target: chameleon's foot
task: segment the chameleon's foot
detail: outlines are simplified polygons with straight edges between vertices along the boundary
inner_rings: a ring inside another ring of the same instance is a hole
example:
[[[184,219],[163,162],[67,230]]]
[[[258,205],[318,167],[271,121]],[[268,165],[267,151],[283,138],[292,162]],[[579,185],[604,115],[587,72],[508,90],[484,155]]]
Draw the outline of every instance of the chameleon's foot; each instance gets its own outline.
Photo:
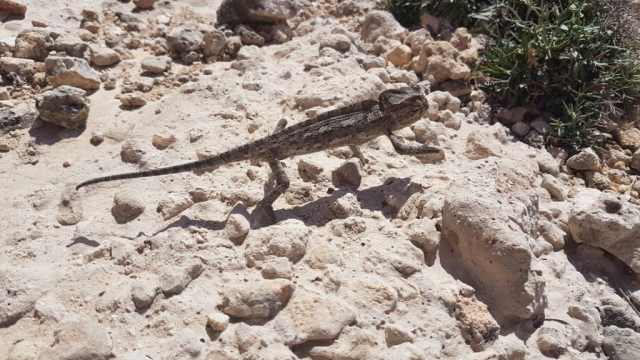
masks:
[[[363,167],[369,163],[369,160],[365,158],[363,154],[357,146],[352,146],[354,145],[350,146],[349,147],[353,155],[351,156],[358,158],[360,163],[361,167]]]
[[[429,155],[435,158],[440,159],[444,158],[444,152],[442,148],[426,145],[428,144],[414,145],[406,144],[402,139],[390,133],[388,136],[395,150],[398,154],[405,155],[414,155],[418,156],[423,155]]]
[[[272,205],[286,190],[289,186],[290,183],[283,166],[280,161],[274,158],[269,163],[275,183],[275,187],[265,195],[265,196],[258,204],[252,213],[252,228],[256,228],[276,224],[276,217]]]
[[[273,207],[269,205],[264,204],[260,202],[251,213],[251,229],[257,229],[268,226],[274,225],[277,221],[275,213]]]

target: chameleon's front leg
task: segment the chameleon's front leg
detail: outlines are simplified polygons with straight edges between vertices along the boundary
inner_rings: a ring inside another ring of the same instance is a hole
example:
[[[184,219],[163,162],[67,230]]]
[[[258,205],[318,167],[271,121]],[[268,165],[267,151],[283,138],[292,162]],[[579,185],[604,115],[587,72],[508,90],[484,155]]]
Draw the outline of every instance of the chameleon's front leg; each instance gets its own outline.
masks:
[[[274,188],[266,194],[264,198],[257,204],[252,214],[253,221],[252,222],[252,228],[259,228],[263,226],[271,225],[276,222],[276,217],[272,206],[275,201],[286,191],[290,184],[290,182],[282,164],[278,159],[269,160],[269,165],[272,171],[272,175],[276,183]]]
[[[412,145],[404,143],[402,139],[396,136],[389,132],[388,136],[396,152],[402,155],[414,155],[435,154],[439,154],[444,155],[443,151],[441,148],[430,146],[426,144],[418,145]]]

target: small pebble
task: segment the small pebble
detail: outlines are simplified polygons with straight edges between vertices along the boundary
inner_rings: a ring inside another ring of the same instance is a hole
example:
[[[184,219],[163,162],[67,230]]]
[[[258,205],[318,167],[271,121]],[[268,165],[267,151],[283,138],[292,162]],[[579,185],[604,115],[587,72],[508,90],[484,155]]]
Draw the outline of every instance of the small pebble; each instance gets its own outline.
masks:
[[[207,315],[207,323],[212,329],[216,331],[221,331],[219,332],[226,330],[229,324],[229,316],[226,315],[222,313],[216,312],[215,313],[211,313]]]

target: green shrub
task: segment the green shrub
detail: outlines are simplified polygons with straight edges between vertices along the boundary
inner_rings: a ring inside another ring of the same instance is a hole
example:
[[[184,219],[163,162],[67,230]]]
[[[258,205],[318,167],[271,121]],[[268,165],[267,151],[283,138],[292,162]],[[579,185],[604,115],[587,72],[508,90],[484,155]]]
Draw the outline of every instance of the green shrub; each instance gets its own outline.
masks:
[[[420,24],[420,15],[424,13],[428,13],[436,17],[445,18],[450,21],[453,26],[457,27],[461,26],[470,27],[475,23],[476,19],[475,14],[479,12],[481,8],[487,5],[490,1],[474,0],[383,0],[382,3],[385,9],[394,15],[394,16],[404,27],[411,27]]]
[[[481,60],[476,72],[477,81],[494,102],[510,107],[533,103],[540,109],[553,126],[553,132],[549,139],[552,143],[577,149],[593,145],[607,135],[602,133],[602,120],[612,113],[619,114],[638,103],[640,78],[640,70],[634,25],[626,15],[630,13],[625,7],[629,1],[546,0],[505,0],[491,7],[491,20],[483,30],[491,39],[481,55]]]

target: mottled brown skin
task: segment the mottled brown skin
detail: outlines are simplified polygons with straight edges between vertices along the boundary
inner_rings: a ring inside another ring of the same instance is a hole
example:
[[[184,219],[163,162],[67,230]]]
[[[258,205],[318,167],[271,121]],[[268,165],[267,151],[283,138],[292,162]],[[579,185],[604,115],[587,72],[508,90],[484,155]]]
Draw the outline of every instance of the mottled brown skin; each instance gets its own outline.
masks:
[[[78,185],[76,189],[101,182],[164,175],[190,171],[214,169],[225,164],[246,160],[255,160],[268,162],[272,170],[277,185],[257,206],[267,212],[271,222],[275,221],[271,205],[288,187],[289,182],[279,160],[342,146],[359,146],[379,136],[385,135],[389,137],[396,151],[401,154],[417,155],[419,154],[442,153],[441,149],[425,145],[415,146],[405,144],[391,132],[410,125],[420,119],[429,106],[425,93],[426,89],[419,85],[413,85],[402,88],[384,91],[380,94],[378,102],[372,100],[366,101],[350,106],[330,111],[287,128],[286,121],[281,120],[272,134],[263,138],[205,159],[169,167],[101,177],[86,181]]]

